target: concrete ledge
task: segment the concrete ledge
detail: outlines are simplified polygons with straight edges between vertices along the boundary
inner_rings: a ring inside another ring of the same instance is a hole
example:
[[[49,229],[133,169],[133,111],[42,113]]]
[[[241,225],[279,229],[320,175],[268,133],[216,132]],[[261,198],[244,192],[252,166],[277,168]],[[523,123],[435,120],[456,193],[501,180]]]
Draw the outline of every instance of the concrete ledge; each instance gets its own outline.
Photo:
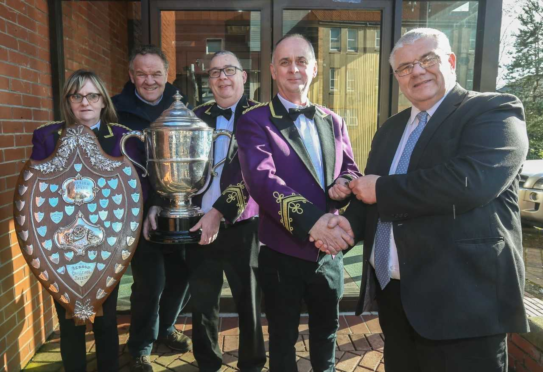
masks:
[[[521,334],[521,336],[535,346],[540,350],[543,350],[543,316],[538,316],[540,317],[535,317],[529,318],[530,332],[528,333]]]

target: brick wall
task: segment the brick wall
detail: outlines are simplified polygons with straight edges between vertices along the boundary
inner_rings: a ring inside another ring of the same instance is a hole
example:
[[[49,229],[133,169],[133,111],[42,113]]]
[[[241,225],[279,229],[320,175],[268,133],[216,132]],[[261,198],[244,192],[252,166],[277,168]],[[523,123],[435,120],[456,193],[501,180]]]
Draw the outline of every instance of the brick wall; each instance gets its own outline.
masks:
[[[133,11],[134,4],[130,2],[108,1],[93,2],[89,1],[62,1],[65,65],[67,77],[76,70],[81,68],[90,69],[97,73],[104,81],[110,95],[114,95],[120,92],[128,79],[128,26],[129,16]]]
[[[31,138],[34,128],[53,119],[49,45],[48,10],[46,0],[0,0],[0,200],[0,371],[16,371],[30,359],[34,352],[45,340],[56,325],[56,318],[53,313],[51,297],[41,287],[28,268],[17,244],[12,217],[12,205],[14,186],[20,170],[31,152]]]
[[[512,334],[508,334],[509,370],[517,372],[543,372],[543,351],[541,342],[543,339],[543,335],[540,327],[531,322],[531,334],[526,335]]]
[[[172,83],[176,78],[176,42],[175,44],[176,36],[176,12],[172,11],[162,11],[161,14],[161,35],[162,43],[161,47],[169,63],[168,82]]]

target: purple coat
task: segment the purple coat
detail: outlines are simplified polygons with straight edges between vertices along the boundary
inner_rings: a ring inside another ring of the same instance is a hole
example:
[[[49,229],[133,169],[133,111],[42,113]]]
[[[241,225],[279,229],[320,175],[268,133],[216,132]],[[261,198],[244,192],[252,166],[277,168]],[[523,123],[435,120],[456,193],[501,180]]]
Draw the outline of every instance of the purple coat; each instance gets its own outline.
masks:
[[[361,175],[354,160],[350,142],[344,120],[328,109],[318,106],[314,120],[319,134],[323,157],[326,191],[321,188],[316,172],[297,129],[277,96],[271,102],[249,110],[239,119],[236,132],[239,148],[239,156],[244,179],[251,195],[260,206],[260,222],[259,237],[261,242],[270,248],[284,254],[310,261],[317,261],[319,252],[309,240],[309,231],[320,217],[327,212],[337,213],[338,204],[328,197],[327,191],[339,176],[352,179]]]
[[[230,223],[238,222],[258,215],[258,205],[250,196],[242,176],[241,168],[238,156],[238,146],[235,134],[230,141],[227,155],[227,159],[222,172],[220,182],[221,195],[214,204],[213,207],[222,213],[226,221]],[[194,109],[195,114],[210,126],[216,129],[216,117],[211,116],[210,110],[216,103],[213,101],[199,106]],[[236,124],[240,117],[243,111],[258,104],[258,102],[248,100],[246,96],[242,96],[236,108],[234,123],[234,134],[236,130]],[[194,203],[201,206],[202,195],[206,192],[202,192],[201,194],[193,198]]]
[[[43,160],[49,157],[55,150],[59,138],[64,127],[64,122],[51,122],[39,127],[34,131],[32,139],[33,148],[30,158],[34,160]],[[121,156],[120,142],[123,135],[131,130],[121,124],[112,123],[105,125],[102,123],[97,137],[103,150],[109,155],[115,157]],[[139,163],[144,164],[141,158],[141,154],[138,150],[136,141],[131,139],[126,142],[126,150],[130,157]],[[149,192],[149,184],[148,177],[142,179],[141,169],[137,168],[140,178],[144,200],[146,200]]]

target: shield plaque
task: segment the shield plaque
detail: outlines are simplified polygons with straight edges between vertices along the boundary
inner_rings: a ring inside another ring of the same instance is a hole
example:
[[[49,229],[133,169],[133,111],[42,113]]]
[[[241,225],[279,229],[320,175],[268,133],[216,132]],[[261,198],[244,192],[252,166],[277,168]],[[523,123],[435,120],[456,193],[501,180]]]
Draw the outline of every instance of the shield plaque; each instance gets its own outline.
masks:
[[[103,152],[95,135],[91,130],[81,125],[66,127],[59,139],[54,154],[42,161],[28,160],[21,172],[16,187],[14,201],[14,215],[16,232],[22,252],[33,273],[54,298],[62,305],[78,324],[94,321],[96,314],[100,315],[102,304],[120,280],[136,249],[142,224],[143,202],[141,187],[137,172],[129,160],[124,157],[112,157]]]

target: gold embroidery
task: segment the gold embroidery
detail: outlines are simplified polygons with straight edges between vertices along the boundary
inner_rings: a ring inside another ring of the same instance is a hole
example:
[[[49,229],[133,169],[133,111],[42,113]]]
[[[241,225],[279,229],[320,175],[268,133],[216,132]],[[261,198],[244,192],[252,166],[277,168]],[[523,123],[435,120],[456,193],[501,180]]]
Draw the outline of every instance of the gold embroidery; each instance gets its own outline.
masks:
[[[52,121],[54,122],[49,122],[42,125],[37,128],[38,129],[51,125],[56,124],[64,123],[64,121]]]
[[[251,107],[244,111],[243,112],[242,114],[245,114],[250,111],[260,107],[264,106],[268,104],[268,102],[264,103],[261,103]]]
[[[235,185],[231,185],[223,191],[222,195],[227,196],[226,202],[230,204],[231,203],[236,202],[238,209],[238,213],[241,214],[244,210],[247,204],[247,200],[243,193],[245,186],[243,181]]]
[[[309,202],[307,199],[300,195],[294,194],[285,197],[284,195],[274,191],[273,195],[275,198],[277,203],[280,204],[280,209],[278,213],[281,216],[280,221],[287,230],[292,233],[293,229],[291,225],[292,221],[291,214],[303,214],[302,204],[305,204]]]
[[[133,130],[132,129],[124,125],[117,123],[109,123],[110,127],[111,125],[115,126],[120,127],[129,131]],[[113,134],[110,129],[110,134],[113,135]]]
[[[212,105],[216,102],[213,100],[206,102],[193,108],[193,112],[194,111],[202,107],[210,105]]]

